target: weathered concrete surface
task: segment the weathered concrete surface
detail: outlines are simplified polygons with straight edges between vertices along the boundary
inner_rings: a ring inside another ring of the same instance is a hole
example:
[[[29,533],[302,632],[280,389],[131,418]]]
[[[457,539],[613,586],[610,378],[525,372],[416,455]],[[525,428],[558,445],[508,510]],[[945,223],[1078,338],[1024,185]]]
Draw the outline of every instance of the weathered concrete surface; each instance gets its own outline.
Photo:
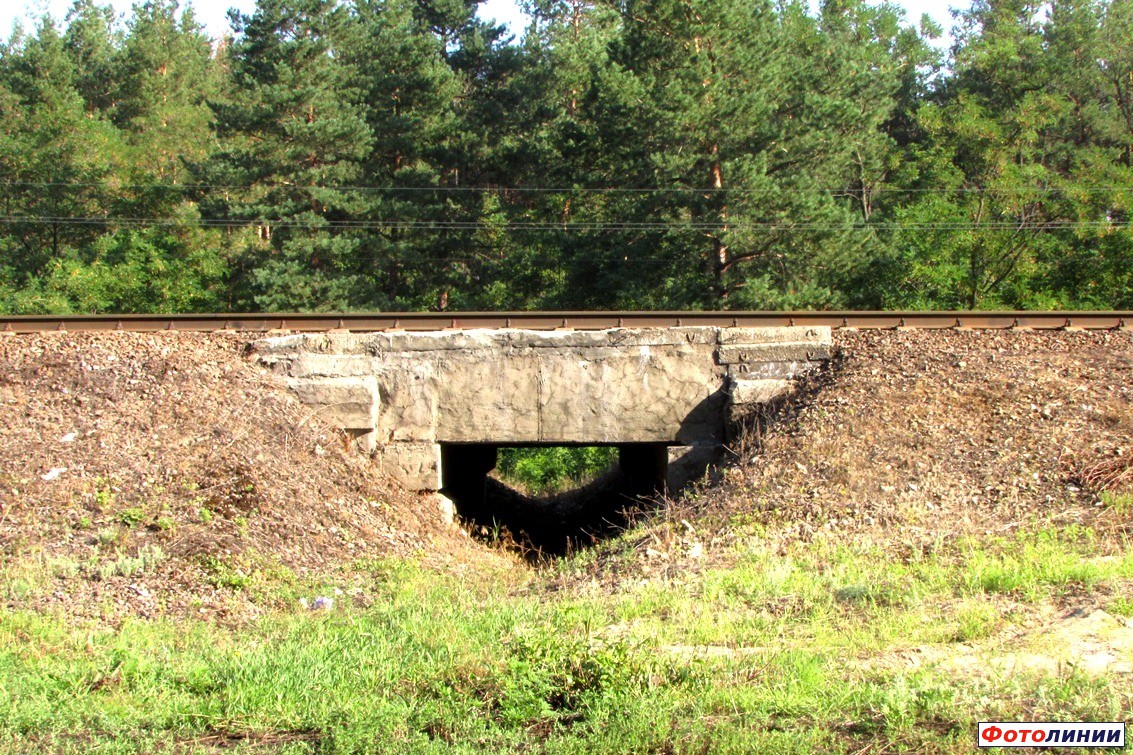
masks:
[[[302,402],[315,407],[318,415],[326,421],[344,429],[372,431],[377,421],[380,403],[378,384],[375,376],[353,377],[288,378],[288,384]]]
[[[724,441],[728,416],[749,406],[771,401],[792,389],[794,379],[822,364],[831,354],[831,330],[817,327],[761,328],[688,327],[665,329],[618,329],[594,331],[477,330],[428,332],[335,333],[267,338],[254,344],[255,358],[285,378],[297,395],[329,420],[355,432],[371,431],[377,460],[409,488],[434,490],[440,488],[439,444],[607,444],[652,443],[701,449],[716,448]],[[672,463],[684,466],[685,450]],[[709,452],[697,451],[698,460]]]
[[[377,447],[374,453],[375,459],[387,474],[400,484],[411,490],[440,490],[442,486],[441,465],[441,445],[434,443],[390,443]]]
[[[671,491],[679,490],[692,481],[701,478],[710,468],[719,464],[723,458],[723,447],[717,443],[706,445],[680,446],[671,446],[668,450],[668,464],[665,481],[667,489]]]
[[[781,379],[762,379],[752,380],[734,379],[731,383],[730,393],[731,403],[735,405],[766,404],[770,403],[792,393],[796,387],[794,381]]]

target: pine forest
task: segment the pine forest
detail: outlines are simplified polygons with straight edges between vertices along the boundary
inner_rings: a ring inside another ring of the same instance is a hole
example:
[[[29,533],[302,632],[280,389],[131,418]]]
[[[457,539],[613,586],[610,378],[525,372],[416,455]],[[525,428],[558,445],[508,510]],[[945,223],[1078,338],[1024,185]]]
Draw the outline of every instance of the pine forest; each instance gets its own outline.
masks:
[[[231,35],[211,40],[190,9],[172,0],[145,0],[123,19],[94,0],[76,0],[64,17],[13,29],[0,48],[0,309],[9,314],[114,312],[645,309],[1131,309],[1133,300],[1133,0],[978,0],[946,30],[886,4],[827,0],[817,8],[797,0],[526,0],[531,26],[517,36],[479,17],[477,0],[261,0],[252,14],[230,13]]]

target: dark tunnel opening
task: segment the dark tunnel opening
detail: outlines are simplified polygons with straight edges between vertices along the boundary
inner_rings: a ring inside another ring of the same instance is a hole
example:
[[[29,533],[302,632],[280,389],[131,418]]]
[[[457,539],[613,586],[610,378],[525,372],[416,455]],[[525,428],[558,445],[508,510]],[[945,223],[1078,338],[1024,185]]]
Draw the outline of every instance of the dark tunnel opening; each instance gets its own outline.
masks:
[[[489,538],[508,537],[524,552],[533,557],[562,555],[591,545],[622,530],[632,515],[653,503],[665,492],[668,463],[668,446],[657,443],[609,444],[617,449],[616,462],[603,473],[569,490],[546,494],[533,494],[522,491],[491,473],[497,464],[500,446],[492,444],[441,444],[442,492],[453,501],[458,516],[466,522],[473,533]],[[565,444],[531,444],[527,447],[551,448]]]

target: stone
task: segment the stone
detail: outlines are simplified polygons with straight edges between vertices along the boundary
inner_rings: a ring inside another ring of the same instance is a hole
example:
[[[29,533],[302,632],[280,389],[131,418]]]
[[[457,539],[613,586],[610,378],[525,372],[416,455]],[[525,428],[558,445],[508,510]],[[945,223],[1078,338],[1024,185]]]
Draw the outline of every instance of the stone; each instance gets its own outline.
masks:
[[[793,380],[777,378],[747,380],[734,378],[731,380],[730,401],[726,415],[726,423],[729,433],[729,439],[734,440],[742,436],[744,429],[761,416],[761,409],[772,406],[778,401],[792,394],[797,387]]]
[[[375,449],[377,445],[377,434],[373,430],[361,429],[343,429],[352,447],[357,450],[367,455],[372,453]]]
[[[453,500],[441,493],[437,493],[433,495],[437,503],[442,522],[447,525],[455,525],[457,516],[456,506]]]
[[[734,379],[731,384],[730,394],[731,404],[737,406],[767,404],[792,393],[795,389],[795,383],[791,380],[771,378],[773,379]]]
[[[377,370],[382,403],[378,437],[399,441],[432,439],[452,443],[489,443],[501,438],[517,442],[569,443],[674,442],[700,430],[691,425],[712,425],[708,404],[720,409],[724,403],[713,395],[719,390],[724,371],[713,363],[711,338],[691,329],[674,329],[681,332],[655,331],[653,339],[631,331],[569,332],[505,331],[474,336],[467,333],[451,334],[448,341],[438,336],[378,333],[382,353]],[[430,353],[421,348],[427,343],[446,346]],[[383,351],[393,345],[415,349],[411,351]],[[447,348],[461,343],[466,349]]]
[[[436,491],[441,489],[441,445],[434,443],[392,443],[376,447],[373,458],[385,474],[407,489],[421,491]]]
[[[798,362],[825,361],[830,358],[830,346],[826,344],[806,342],[791,342],[785,343],[751,344],[744,345],[720,346],[717,352],[717,358],[720,364],[783,362]]]
[[[375,375],[376,369],[373,358],[368,356],[351,355],[301,354],[289,361],[287,373],[290,377],[300,378],[309,377],[363,377]]]
[[[727,365],[727,374],[734,380],[745,380],[790,379],[804,375],[818,368],[823,362],[800,361],[798,362],[764,362],[733,364]]]
[[[708,445],[673,446],[668,449],[668,465],[666,477],[666,483],[667,491],[672,494],[684,487],[692,481],[703,477],[709,467],[719,464],[723,456],[723,447],[717,443]]]
[[[320,419],[337,427],[349,430],[373,430],[376,424],[379,407],[379,393],[376,377],[316,378],[289,378],[287,382],[302,403],[312,406]]]
[[[298,353],[318,354],[322,353],[342,355],[349,354],[370,354],[370,334],[331,333],[304,333],[270,337],[258,340],[251,347],[252,351],[262,359],[266,355],[276,354],[293,356]]]
[[[790,327],[724,328],[719,329],[718,340],[719,345],[739,345],[802,342],[820,344],[828,346],[832,345],[832,332],[830,326],[788,326]]]

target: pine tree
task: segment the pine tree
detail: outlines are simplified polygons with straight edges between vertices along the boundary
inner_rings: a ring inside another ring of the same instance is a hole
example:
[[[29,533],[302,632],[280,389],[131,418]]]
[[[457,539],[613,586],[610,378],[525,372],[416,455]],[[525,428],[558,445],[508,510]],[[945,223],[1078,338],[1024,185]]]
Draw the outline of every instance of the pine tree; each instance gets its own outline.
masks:
[[[1064,286],[1072,277],[1083,283],[1080,251],[1094,242],[1089,239],[1104,208],[1088,206],[1107,197],[1089,190],[1079,195],[1075,186],[1108,184],[1096,173],[1098,136],[1094,121],[1098,75],[1095,52],[1099,8],[1088,2],[1060,2],[1048,18],[1039,4],[1020,0],[980,0],[962,15],[953,57],[953,75],[943,83],[934,101],[920,110],[926,141],[937,144],[935,153],[924,152],[924,186],[932,191],[905,211],[901,219],[912,226],[903,236],[911,256],[902,294],[888,303],[900,306],[903,301],[946,307],[1006,307],[1035,308],[1072,305],[1090,300],[1084,289],[1076,294]]]
[[[445,189],[459,182],[453,155],[459,150],[460,130],[455,105],[464,88],[458,74],[449,66],[442,40],[421,22],[418,5],[408,0],[361,0],[355,5],[350,42],[344,46],[344,61],[352,68],[358,106],[365,117],[370,135],[367,158],[362,165],[364,182],[370,189],[360,199],[359,216],[375,227],[360,238],[357,286],[351,296],[355,305],[381,309],[423,309],[437,303],[440,292],[453,288],[445,279],[460,262],[447,258],[466,251],[459,242],[466,234],[428,228],[430,224],[468,219],[462,208],[453,206]]]
[[[1133,234],[1127,226],[1133,205],[1133,103],[1132,99],[1133,60],[1128,48],[1133,38],[1133,4],[1118,1],[1108,5],[1092,0],[1069,0],[1054,5],[1044,29],[1045,52],[1055,104],[1052,124],[1044,136],[1047,165],[1052,169],[1048,212],[1063,224],[1050,232],[1058,244],[1045,245],[1037,264],[1041,273],[1033,282],[1034,287],[1049,293],[1051,305],[1105,308],[1109,302],[1133,303]]]
[[[84,99],[88,113],[107,113],[114,108],[118,76],[117,59],[123,36],[117,27],[114,9],[108,5],[99,5],[93,0],[74,0],[65,20],[64,45],[74,69],[76,88]]]
[[[5,185],[3,214],[9,219],[0,246],[0,262],[16,289],[27,287],[30,297],[22,307],[40,312],[64,306],[35,294],[37,286],[53,265],[73,256],[100,234],[110,203],[102,183],[111,171],[119,149],[113,128],[101,119],[88,117],[84,101],[75,87],[75,73],[58,30],[51,18],[44,18],[35,35],[5,49],[0,65],[0,179]]]
[[[127,135],[127,140],[137,149],[138,182],[176,182],[185,179],[185,162],[201,161],[213,140],[210,125],[212,114],[207,101],[216,97],[217,77],[209,39],[189,9],[179,12],[177,0],[148,0],[135,6],[122,50],[114,121]]]
[[[638,0],[621,4],[622,23],[607,64],[595,74],[585,105],[583,133],[578,140],[594,184],[634,189],[591,200],[591,208],[608,223],[629,223],[633,231],[588,240],[587,255],[598,262],[570,266],[582,276],[604,278],[598,291],[625,288],[624,279],[643,283],[625,302],[651,306],[820,306],[844,303],[837,289],[873,235],[856,227],[869,218],[870,206],[861,202],[883,178],[893,144],[882,129],[892,115],[905,61],[893,39],[902,32],[893,13],[850,2],[830,7],[819,23],[802,6],[734,1]]]
[[[240,264],[249,305],[267,311],[283,309],[339,310],[352,306],[351,294],[360,284],[356,268],[360,234],[345,227],[360,209],[359,192],[351,189],[363,177],[362,166],[370,151],[371,134],[353,91],[354,71],[343,60],[342,40],[349,17],[346,9],[331,0],[263,0],[252,16],[233,15],[237,38],[231,46],[232,102],[214,104],[218,134],[226,143],[198,172],[202,180],[212,185],[242,187],[227,197],[212,196],[205,210],[211,217],[258,224],[260,239],[246,245]]]

